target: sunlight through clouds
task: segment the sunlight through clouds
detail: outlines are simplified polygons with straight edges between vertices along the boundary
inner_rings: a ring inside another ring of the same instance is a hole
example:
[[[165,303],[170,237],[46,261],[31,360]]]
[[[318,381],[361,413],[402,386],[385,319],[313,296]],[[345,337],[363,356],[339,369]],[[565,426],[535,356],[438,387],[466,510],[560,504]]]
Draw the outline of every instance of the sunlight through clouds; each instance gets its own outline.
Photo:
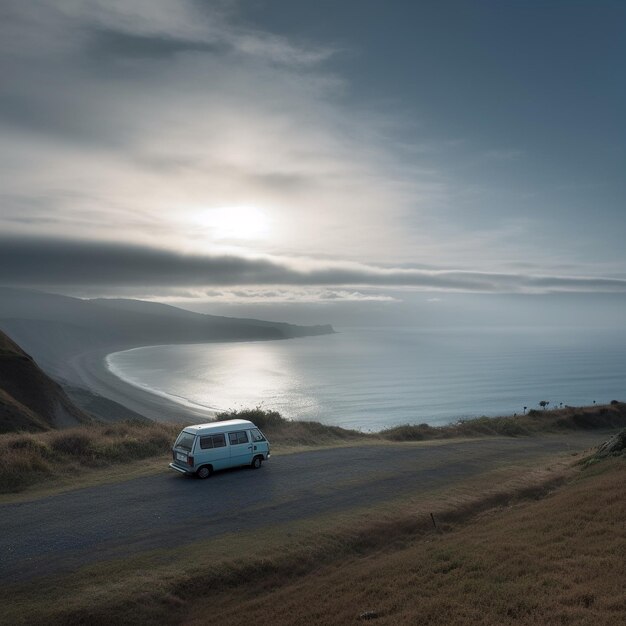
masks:
[[[219,240],[235,241],[240,240],[253,240],[264,239],[271,235],[271,222],[264,211],[252,206],[232,206],[198,210],[196,220],[201,229],[206,229],[211,236]]]
[[[479,79],[498,86],[497,98],[465,84],[465,73],[445,74],[447,58],[424,58],[407,23],[394,23],[408,50],[400,55],[389,40],[369,41],[367,26],[349,22],[345,37],[311,32],[305,22],[279,29],[243,3],[154,0],[11,0],[0,24],[0,71],[11,79],[0,83],[0,232],[16,241],[40,238],[98,244],[123,244],[136,248],[139,258],[160,249],[162,256],[201,255],[208,257],[237,256],[241,268],[251,259],[269,259],[299,285],[310,261],[338,268],[319,280],[333,287],[384,284],[393,275],[395,283],[472,290],[621,289],[624,261],[618,234],[623,221],[619,136],[612,147],[598,140],[612,155],[601,168],[601,151],[570,150],[571,160],[554,157],[551,166],[537,157],[541,142],[563,119],[535,129],[534,107],[525,117],[498,108],[503,97],[518,99],[480,63],[473,67]],[[420,45],[463,47],[444,30],[441,41],[425,30]],[[550,150],[585,136],[577,127],[567,130],[565,142],[555,140]],[[437,10],[410,6],[405,12],[437,20]],[[572,176],[591,158],[601,174]],[[370,5],[362,15],[390,20],[398,18]],[[228,283],[248,286],[251,274],[234,273]],[[413,268],[444,272],[436,277],[404,271]],[[501,137],[490,131],[505,119],[511,117]],[[207,274],[206,287],[227,279]],[[430,115],[423,103],[439,97]],[[522,124],[530,124],[532,132],[515,135]],[[472,97],[484,106],[471,111]],[[526,83],[536,78],[519,69]],[[192,275],[189,286],[198,286],[198,276]],[[605,59],[595,50],[594,64]],[[264,270],[257,276],[268,285]]]

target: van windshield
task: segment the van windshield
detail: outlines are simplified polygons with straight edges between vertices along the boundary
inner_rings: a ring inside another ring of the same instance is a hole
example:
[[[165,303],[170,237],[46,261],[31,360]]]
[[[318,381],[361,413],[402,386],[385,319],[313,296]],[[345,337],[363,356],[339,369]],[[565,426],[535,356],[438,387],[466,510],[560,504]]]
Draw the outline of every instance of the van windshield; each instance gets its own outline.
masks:
[[[184,449],[188,451],[192,450],[195,435],[182,431],[178,437],[174,445],[176,447]]]

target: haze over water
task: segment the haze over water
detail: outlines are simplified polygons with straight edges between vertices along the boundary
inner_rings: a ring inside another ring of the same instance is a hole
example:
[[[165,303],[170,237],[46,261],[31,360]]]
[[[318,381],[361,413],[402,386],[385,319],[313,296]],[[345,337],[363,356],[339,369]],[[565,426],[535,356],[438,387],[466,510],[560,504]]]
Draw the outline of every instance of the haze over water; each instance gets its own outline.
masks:
[[[550,400],[550,406],[600,403],[626,398],[626,332],[611,330],[539,328],[464,329],[426,330],[411,328],[344,328],[334,335],[279,341],[156,346],[115,353],[106,357],[109,370],[127,382],[185,404],[199,405],[216,411],[259,406],[277,410],[291,419],[310,420],[369,431],[407,423],[445,424],[467,417],[521,413],[524,406],[537,409],[539,400]]]

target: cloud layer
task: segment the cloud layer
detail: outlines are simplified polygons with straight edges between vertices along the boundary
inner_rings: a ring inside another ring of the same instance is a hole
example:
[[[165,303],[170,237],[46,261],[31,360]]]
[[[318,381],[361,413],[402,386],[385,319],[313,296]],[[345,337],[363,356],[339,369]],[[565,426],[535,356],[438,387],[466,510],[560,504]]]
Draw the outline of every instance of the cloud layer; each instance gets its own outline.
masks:
[[[381,77],[342,42],[305,40],[294,31],[279,35],[246,19],[244,3],[155,0],[8,0],[0,24],[0,118],[0,244],[0,282],[43,286],[194,287],[247,287],[246,293],[226,289],[204,297],[331,300],[389,300],[386,287],[487,292],[623,291],[624,256],[619,237],[622,214],[603,211],[597,185],[582,193],[586,180],[573,180],[567,193],[552,182],[553,172],[525,148],[480,138],[472,144],[473,126],[466,128],[467,137],[429,134],[430,126],[419,107],[400,102],[403,91],[370,99],[354,92],[344,67],[366,74],[375,86]],[[378,58],[378,73],[404,65],[417,93],[437,88],[442,75],[452,84],[472,74],[450,54],[439,55],[456,64],[451,74],[437,74],[438,61],[422,54],[421,74],[411,64],[414,35],[410,31],[404,58]],[[245,228],[219,226],[214,216],[236,212],[250,207],[268,218],[263,237],[244,237]],[[446,101],[452,127],[459,114],[471,117],[464,100]],[[459,48],[446,31],[432,33],[436,50]],[[543,188],[526,175],[529,161],[549,183]],[[275,285],[291,288],[276,295],[264,288]],[[559,107],[537,101],[550,114]],[[354,25],[364,32],[376,24]],[[492,83],[494,99],[502,84]],[[471,30],[459,33],[473,41]],[[404,8],[393,19],[402,20]]]
[[[106,0],[39,2],[35,0],[15,1],[0,25],[0,71],[12,80],[0,82],[0,128],[4,134],[0,152],[0,227],[4,233],[98,238],[201,251],[215,242],[215,231],[202,224],[203,213],[222,207],[255,206],[267,213],[272,222],[271,236],[256,245],[257,253],[305,253],[357,259],[373,254],[378,259],[399,258],[418,242],[427,255],[427,238],[415,236],[416,208],[434,207],[444,200],[443,178],[435,169],[407,160],[393,137],[394,122],[388,115],[346,104],[347,83],[329,68],[327,62],[340,52],[335,46],[304,43],[244,25],[231,2],[199,3],[188,0]],[[235,236],[223,246],[243,246]]]
[[[66,240],[2,238],[0,242],[0,284],[69,287],[151,286],[175,290],[184,287],[249,286],[265,285],[303,287],[337,286],[348,287],[401,287],[426,290],[440,290],[497,293],[543,293],[557,291],[582,292],[626,292],[626,279],[539,275],[465,271],[392,268],[345,262],[326,263],[302,258],[297,261],[270,257],[247,258],[241,256],[184,254],[168,250],[130,245]]]

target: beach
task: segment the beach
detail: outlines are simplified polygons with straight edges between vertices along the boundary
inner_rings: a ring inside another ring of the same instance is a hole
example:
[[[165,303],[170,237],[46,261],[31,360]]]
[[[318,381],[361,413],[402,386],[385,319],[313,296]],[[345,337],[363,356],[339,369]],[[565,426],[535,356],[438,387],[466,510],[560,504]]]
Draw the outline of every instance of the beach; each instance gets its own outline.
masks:
[[[69,383],[88,388],[92,392],[119,403],[134,411],[152,420],[165,422],[198,423],[211,420],[216,413],[207,409],[192,407],[174,402],[158,395],[141,389],[124,381],[110,372],[106,365],[106,356],[114,351],[131,349],[130,345],[114,346],[104,349],[80,353],[69,359],[63,366],[63,378]]]

